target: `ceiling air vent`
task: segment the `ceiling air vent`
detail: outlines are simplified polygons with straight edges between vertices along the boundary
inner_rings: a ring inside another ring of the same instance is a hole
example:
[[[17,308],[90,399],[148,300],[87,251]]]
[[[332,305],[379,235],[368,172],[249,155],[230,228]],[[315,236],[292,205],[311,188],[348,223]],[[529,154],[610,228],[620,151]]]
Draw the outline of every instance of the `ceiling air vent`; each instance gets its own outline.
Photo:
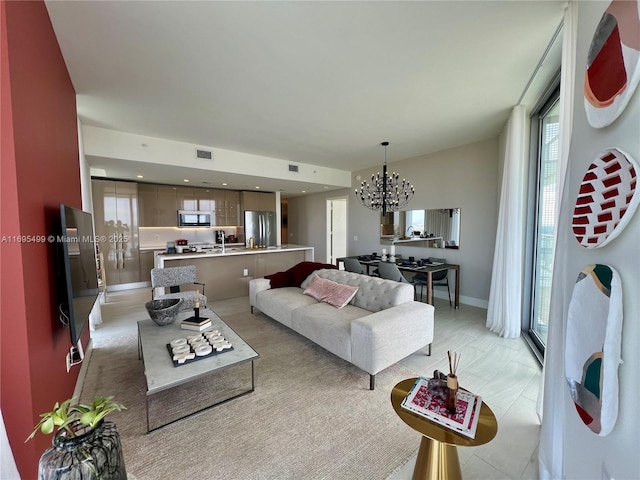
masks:
[[[196,157],[200,159],[206,159],[211,160],[212,158],[212,152],[210,151],[198,149],[196,151]]]
[[[296,174],[299,170],[298,171],[298,166],[296,165],[289,164],[289,171],[292,172],[296,172]]]

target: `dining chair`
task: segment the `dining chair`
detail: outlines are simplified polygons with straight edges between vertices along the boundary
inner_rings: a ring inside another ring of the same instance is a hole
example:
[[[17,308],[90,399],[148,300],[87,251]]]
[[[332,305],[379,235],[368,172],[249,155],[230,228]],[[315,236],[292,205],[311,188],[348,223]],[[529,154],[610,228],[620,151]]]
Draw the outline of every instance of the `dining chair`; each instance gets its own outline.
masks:
[[[450,306],[452,306],[452,302],[450,293],[450,289],[448,279],[448,275],[449,269],[432,273],[432,286],[446,286],[448,291],[448,295]],[[426,286],[427,282],[427,275],[424,273],[417,273],[412,280],[412,284],[413,283],[422,287]],[[429,257],[429,262],[435,262],[439,263],[446,264],[446,259],[440,258]],[[421,289],[421,295],[422,293],[422,288]]]
[[[379,276],[384,279],[392,280],[404,283],[411,283],[402,274],[398,268],[396,264],[392,263],[384,262],[379,262],[378,268]]]
[[[344,266],[346,271],[361,274],[365,274],[364,268],[362,266],[358,259],[354,258],[345,258],[344,261]]]
[[[414,287],[414,300],[417,300],[416,284],[406,279],[395,263],[380,262],[378,266],[378,273],[380,278],[397,281],[398,282],[412,284]]]

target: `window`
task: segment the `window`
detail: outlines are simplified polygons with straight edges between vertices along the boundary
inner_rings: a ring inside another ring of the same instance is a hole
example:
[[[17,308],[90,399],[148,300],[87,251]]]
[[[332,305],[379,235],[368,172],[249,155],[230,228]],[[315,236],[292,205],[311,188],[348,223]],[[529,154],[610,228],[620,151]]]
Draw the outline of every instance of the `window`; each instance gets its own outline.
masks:
[[[557,196],[557,170],[559,158],[559,75],[531,117],[531,157],[527,241],[527,274],[528,280],[524,294],[525,308],[523,331],[541,358],[544,354],[547,337],[553,266],[554,240],[556,235],[554,218],[557,204],[560,200]]]
[[[413,231],[425,233],[425,210],[414,210],[412,211],[406,211],[406,219],[407,231],[411,226]],[[407,234],[411,233],[408,230],[406,233]]]

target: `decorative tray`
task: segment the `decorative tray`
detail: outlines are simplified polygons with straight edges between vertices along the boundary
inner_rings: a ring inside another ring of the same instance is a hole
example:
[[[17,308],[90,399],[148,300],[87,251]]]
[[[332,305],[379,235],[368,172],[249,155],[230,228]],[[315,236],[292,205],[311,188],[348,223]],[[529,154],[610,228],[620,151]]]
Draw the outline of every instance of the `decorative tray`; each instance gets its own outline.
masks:
[[[182,366],[196,361],[214,356],[234,350],[232,344],[224,338],[218,330],[214,330],[200,333],[195,333],[185,338],[178,338],[166,344],[167,349],[175,367]]]

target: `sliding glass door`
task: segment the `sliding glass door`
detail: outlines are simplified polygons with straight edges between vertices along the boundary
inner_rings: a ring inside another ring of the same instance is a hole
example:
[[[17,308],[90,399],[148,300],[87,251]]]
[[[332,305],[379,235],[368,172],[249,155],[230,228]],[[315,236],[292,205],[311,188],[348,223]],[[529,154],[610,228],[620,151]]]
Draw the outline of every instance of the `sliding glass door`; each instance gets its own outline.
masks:
[[[559,89],[555,89],[546,101],[532,116],[532,144],[535,145],[532,155],[535,164],[532,187],[534,194],[529,197],[535,201],[535,207],[529,210],[534,228],[530,229],[530,279],[531,290],[528,296],[530,300],[529,305],[530,310],[528,332],[531,339],[542,355],[546,344],[549,316],[549,311],[553,265],[553,254],[554,240],[556,235],[554,218],[559,200],[557,196],[557,170],[559,158]]]

